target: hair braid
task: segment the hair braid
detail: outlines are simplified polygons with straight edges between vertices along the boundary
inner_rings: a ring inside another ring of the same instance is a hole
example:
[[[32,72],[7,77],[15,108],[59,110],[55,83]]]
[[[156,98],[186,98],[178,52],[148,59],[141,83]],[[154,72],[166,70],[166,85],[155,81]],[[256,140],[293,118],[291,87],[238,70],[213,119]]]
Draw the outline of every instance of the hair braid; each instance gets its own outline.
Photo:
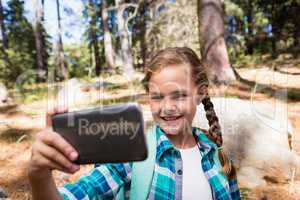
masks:
[[[202,101],[203,106],[206,113],[206,117],[208,121],[209,125],[209,129],[206,133],[209,139],[216,143],[219,148],[218,149],[219,158],[225,174],[229,179],[236,178],[236,173],[235,169],[233,165],[224,152],[221,147],[223,142],[222,137],[221,129],[218,118],[214,110],[214,107],[212,102],[211,101],[209,96],[206,96]]]

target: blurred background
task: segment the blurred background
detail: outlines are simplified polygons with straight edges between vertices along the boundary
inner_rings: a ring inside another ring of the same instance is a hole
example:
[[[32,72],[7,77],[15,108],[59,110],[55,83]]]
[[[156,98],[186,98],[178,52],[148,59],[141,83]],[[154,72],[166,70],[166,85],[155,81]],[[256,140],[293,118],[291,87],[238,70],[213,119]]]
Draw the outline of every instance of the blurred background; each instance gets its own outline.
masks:
[[[243,199],[300,199],[300,177],[299,166],[300,142],[300,0],[275,1],[253,0],[70,0],[0,0],[0,186],[0,198],[7,196],[12,199],[30,199],[30,189],[26,175],[26,169],[30,155],[30,149],[36,135],[45,125],[45,113],[48,108],[61,104],[68,105],[73,110],[118,103],[137,102],[142,106],[147,127],[153,122],[147,101],[147,96],[141,82],[144,76],[145,63],[157,51],[166,47],[185,46],[192,48],[204,62],[211,85],[209,92],[215,103],[216,111],[220,119],[223,132],[226,151],[231,154],[237,168]],[[75,180],[93,167],[86,165],[74,176],[55,171],[55,178],[58,185]],[[208,124],[200,117],[195,120],[195,125]],[[199,117],[202,112],[199,105]]]

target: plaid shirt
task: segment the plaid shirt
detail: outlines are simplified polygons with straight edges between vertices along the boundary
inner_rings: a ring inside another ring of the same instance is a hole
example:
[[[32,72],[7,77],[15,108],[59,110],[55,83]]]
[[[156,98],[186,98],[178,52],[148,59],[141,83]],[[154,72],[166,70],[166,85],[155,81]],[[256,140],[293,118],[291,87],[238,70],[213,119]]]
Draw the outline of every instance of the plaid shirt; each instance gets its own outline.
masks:
[[[86,175],[81,176],[76,183],[67,184],[63,187],[59,188],[59,191],[64,198],[69,200],[80,199],[88,200],[109,199],[113,199],[122,186],[125,190],[125,198],[129,196],[130,185],[131,179],[132,163],[119,163],[117,164],[96,164],[94,169]],[[152,181],[152,185],[148,195],[148,200],[157,200],[182,199],[182,177],[183,173],[182,168],[182,161],[180,151],[174,147],[174,146],[166,136],[162,129],[158,125],[156,129],[157,139],[157,146],[156,161],[154,169],[154,173]],[[240,195],[237,180],[228,180],[222,171],[221,166],[215,163],[213,157],[217,147],[215,143],[208,139],[204,133],[197,128],[193,127],[193,133],[197,136],[198,142],[202,156],[201,163],[199,163],[199,168],[201,166],[211,187],[213,200],[240,200]]]

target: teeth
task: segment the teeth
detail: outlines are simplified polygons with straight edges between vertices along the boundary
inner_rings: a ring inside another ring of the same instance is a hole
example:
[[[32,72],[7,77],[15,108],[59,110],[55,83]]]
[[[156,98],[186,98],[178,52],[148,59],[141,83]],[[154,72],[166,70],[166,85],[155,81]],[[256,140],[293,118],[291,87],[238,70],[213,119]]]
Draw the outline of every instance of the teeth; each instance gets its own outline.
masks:
[[[176,117],[163,117],[163,119],[168,121],[169,120],[175,120],[179,118],[180,116]]]

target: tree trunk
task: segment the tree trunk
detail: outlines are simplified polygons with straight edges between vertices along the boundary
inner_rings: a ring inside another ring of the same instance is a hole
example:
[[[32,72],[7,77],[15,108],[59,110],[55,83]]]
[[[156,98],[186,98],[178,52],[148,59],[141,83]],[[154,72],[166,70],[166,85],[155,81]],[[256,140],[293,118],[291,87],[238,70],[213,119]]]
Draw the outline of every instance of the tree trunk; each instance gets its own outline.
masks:
[[[45,67],[44,65],[43,48],[44,48],[43,45],[42,26],[43,12],[43,8],[40,4],[39,0],[37,0],[36,3],[36,17],[35,30],[35,34],[36,52],[36,66],[39,73],[37,73],[37,82],[42,82],[43,80],[43,76],[40,72],[44,71]]]
[[[138,15],[139,19],[137,24],[136,26],[138,30],[138,35],[140,43],[140,56],[142,60],[142,66],[144,67],[146,62],[147,52],[146,32],[146,11],[148,4],[146,0],[145,0],[141,2],[140,3],[138,10]],[[139,62],[138,64],[140,64]]]
[[[111,36],[109,28],[108,19],[107,3],[106,0],[103,0],[102,3],[101,10],[102,22],[104,34],[104,41],[105,57],[108,67],[111,71],[115,66],[115,60],[114,62],[115,53],[113,49]]]
[[[299,47],[300,45],[299,41],[300,33],[300,26],[296,24],[298,23],[297,22],[294,23],[295,29],[293,35],[294,45],[293,43],[294,47]]]
[[[146,63],[147,54],[147,50],[146,33],[146,20],[144,16],[141,23],[141,34],[140,47],[141,51],[142,65],[144,67]]]
[[[5,50],[8,48],[8,39],[6,34],[6,30],[4,22],[4,13],[2,4],[2,0],[0,0],[0,23],[1,31],[3,46]]]
[[[132,53],[131,49],[132,49],[131,45],[131,41],[129,38],[129,33],[126,21],[123,16],[124,16],[124,13],[126,6],[122,6],[121,4],[124,3],[123,0],[116,0],[116,5],[118,8],[117,20],[118,28],[118,33],[120,37],[121,47],[121,52],[123,68],[123,74],[129,79],[131,79],[132,78],[134,73],[133,60]]]
[[[44,53],[45,53],[45,49],[43,52],[43,63],[44,68],[43,68],[46,73],[46,77],[48,74],[48,65],[46,55]],[[45,4],[44,0],[41,0],[42,6],[42,14],[41,19],[43,27],[43,28],[44,29],[45,19],[44,8],[45,8],[44,4],[45,6],[44,2]],[[47,32],[44,30],[43,30],[42,35],[41,34],[42,40],[43,48],[47,48],[46,45],[46,36]]]
[[[207,74],[210,81],[217,83],[227,83],[231,81],[235,80],[235,76],[230,64],[226,46],[224,38],[224,24],[223,17],[224,13],[221,1],[219,0],[198,0],[198,12],[199,28],[199,35],[201,47],[201,53],[204,64],[207,68]]]
[[[97,14],[94,5],[93,0],[89,0],[89,11],[91,19],[90,24],[90,33],[92,40],[91,42],[93,46],[94,50],[95,68],[96,77],[97,76],[99,76],[101,71],[101,61],[99,52],[99,48],[97,34],[97,27],[96,20]]]
[[[62,34],[61,25],[60,7],[60,3],[59,0],[56,0],[57,11],[58,29],[58,59],[59,73],[62,79],[63,78],[65,81],[69,77],[67,65],[65,61],[64,55],[64,51],[62,37],[61,32]]]
[[[246,35],[246,39],[247,53],[251,55],[253,54],[254,48],[254,43],[253,26],[253,7],[252,2],[251,0],[247,0],[247,18],[248,30],[248,34]]]
[[[1,50],[3,54],[3,58],[5,62],[5,63],[9,65],[9,59],[6,51],[8,48],[8,38],[6,32],[6,30],[4,22],[4,14],[3,10],[2,1],[0,0],[0,26],[1,30],[2,42],[3,43],[2,48]]]

